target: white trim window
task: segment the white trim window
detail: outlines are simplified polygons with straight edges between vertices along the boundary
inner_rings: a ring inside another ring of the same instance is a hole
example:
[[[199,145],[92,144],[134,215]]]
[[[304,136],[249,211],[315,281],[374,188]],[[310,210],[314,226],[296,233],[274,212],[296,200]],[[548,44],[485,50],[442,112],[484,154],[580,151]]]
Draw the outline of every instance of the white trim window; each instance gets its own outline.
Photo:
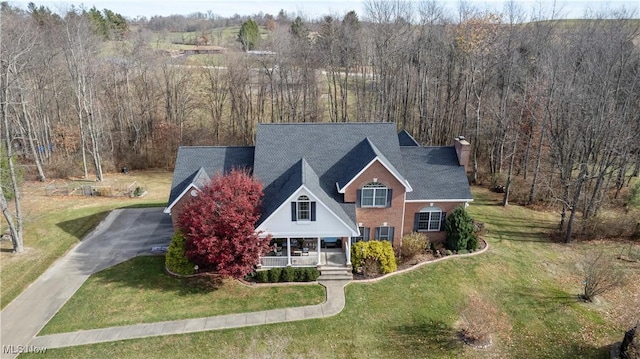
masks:
[[[296,200],[291,202],[291,220],[295,222],[312,222],[316,221],[316,202],[311,200],[308,195],[300,195]]]
[[[300,221],[310,221],[311,219],[311,203],[309,197],[305,195],[302,195],[298,197],[297,202],[297,220]]]
[[[387,186],[378,182],[372,182],[363,186],[361,190],[361,194],[360,203],[361,207],[389,207],[389,195],[390,191]]]
[[[420,210],[415,216],[415,231],[442,231],[442,224],[444,220],[445,214],[439,207],[425,207]]]

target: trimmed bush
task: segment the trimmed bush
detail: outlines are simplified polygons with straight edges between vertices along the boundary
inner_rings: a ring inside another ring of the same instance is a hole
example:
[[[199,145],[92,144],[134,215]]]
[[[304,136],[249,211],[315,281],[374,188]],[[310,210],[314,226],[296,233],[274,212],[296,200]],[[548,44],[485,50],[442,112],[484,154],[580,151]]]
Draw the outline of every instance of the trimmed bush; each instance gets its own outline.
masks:
[[[315,281],[319,278],[320,274],[320,273],[317,268],[313,268],[309,267],[310,268],[304,268],[304,274],[306,281]]]
[[[446,238],[446,248],[453,251],[457,251],[463,249],[467,249],[467,244],[473,235],[474,227],[473,220],[466,210],[463,206],[457,206],[451,214],[447,216],[445,224]]]
[[[294,282],[303,282],[316,281],[320,274],[316,268],[306,267],[300,268],[286,267],[284,268],[273,268],[266,270],[261,270],[254,272],[253,277],[257,283],[262,283]]]
[[[259,283],[267,283],[269,280],[269,271],[267,270],[259,270],[261,271],[256,271],[254,275],[255,281]]]
[[[414,232],[402,238],[402,244],[400,248],[400,258],[402,261],[406,261],[410,260],[419,254],[423,253],[429,246],[429,240],[425,234],[416,232]]]
[[[474,251],[478,249],[479,245],[479,241],[477,237],[478,236],[472,235],[469,239],[466,247],[467,251],[473,252]]]
[[[185,254],[185,237],[177,230],[172,237],[165,258],[165,265],[173,273],[184,275],[191,275],[195,273],[195,264],[188,259]]]
[[[284,282],[293,282],[295,279],[296,275],[296,271],[291,267],[287,267],[282,270],[282,274],[281,281]]]
[[[282,268],[272,268],[270,269],[269,270],[269,282],[273,283],[277,283],[280,282],[280,278],[282,277]]]
[[[390,242],[386,241],[362,241],[356,243],[352,246],[351,255],[352,261],[354,268],[363,267],[366,258],[372,258],[378,260],[379,266],[380,274],[385,274],[393,272],[397,269],[397,264],[393,248]]]

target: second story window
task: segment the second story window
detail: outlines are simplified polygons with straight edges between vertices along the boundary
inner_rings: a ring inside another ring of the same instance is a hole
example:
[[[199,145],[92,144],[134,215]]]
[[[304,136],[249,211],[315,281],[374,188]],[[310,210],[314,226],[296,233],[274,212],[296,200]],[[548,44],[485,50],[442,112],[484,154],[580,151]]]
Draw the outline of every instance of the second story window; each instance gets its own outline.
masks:
[[[361,207],[390,207],[390,190],[383,184],[377,182],[373,182],[364,186],[361,190],[361,197],[360,201]]]
[[[312,221],[310,222],[316,221],[316,202],[311,200],[307,195],[300,195],[296,200],[291,202],[291,220],[295,222],[296,221],[303,222]]]
[[[297,220],[300,221],[309,221],[311,218],[311,209],[309,197],[308,197],[304,195],[298,197],[297,204]]]

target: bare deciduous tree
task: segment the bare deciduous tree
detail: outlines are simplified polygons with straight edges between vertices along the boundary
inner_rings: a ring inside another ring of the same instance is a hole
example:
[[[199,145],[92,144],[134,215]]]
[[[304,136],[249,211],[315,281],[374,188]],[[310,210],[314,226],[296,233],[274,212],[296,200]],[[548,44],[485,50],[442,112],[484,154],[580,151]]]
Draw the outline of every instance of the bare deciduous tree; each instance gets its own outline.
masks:
[[[613,262],[613,258],[610,258],[602,252],[595,252],[587,254],[583,262],[581,263],[584,276],[583,285],[583,292],[580,296],[586,301],[592,302],[595,297],[608,292],[624,284],[625,281],[622,273],[616,269]]]

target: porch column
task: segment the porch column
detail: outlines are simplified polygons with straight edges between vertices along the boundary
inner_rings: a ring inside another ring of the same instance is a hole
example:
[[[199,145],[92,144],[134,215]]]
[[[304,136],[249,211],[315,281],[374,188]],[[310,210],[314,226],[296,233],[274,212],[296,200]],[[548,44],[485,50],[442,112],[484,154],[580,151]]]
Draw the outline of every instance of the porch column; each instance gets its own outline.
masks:
[[[291,246],[290,239],[291,238],[287,237],[287,266],[292,266],[291,257]]]
[[[321,239],[319,236],[317,239],[317,264],[319,267],[322,263],[321,262]]]
[[[346,253],[345,251],[346,259],[346,264],[347,266],[351,265],[351,249],[350,251],[351,246],[351,242],[352,238],[350,237],[348,237],[346,248]]]

